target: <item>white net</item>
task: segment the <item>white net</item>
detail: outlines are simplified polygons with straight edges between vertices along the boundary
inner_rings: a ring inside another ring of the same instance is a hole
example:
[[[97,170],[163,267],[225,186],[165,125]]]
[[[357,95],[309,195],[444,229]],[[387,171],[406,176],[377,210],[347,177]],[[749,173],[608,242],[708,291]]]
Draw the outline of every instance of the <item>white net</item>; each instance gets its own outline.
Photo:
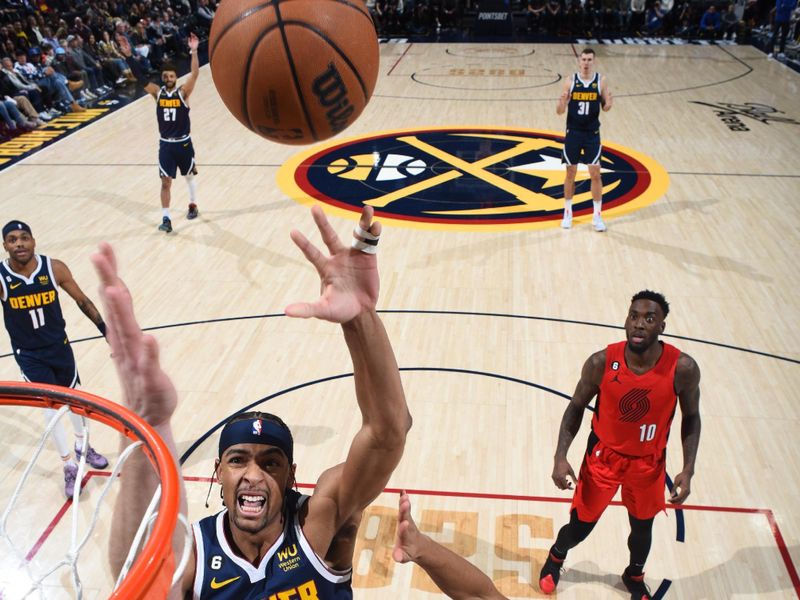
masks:
[[[67,404],[57,410],[46,426],[0,517],[0,600],[14,600],[28,598],[52,599],[57,598],[98,599],[107,597],[113,588],[93,584],[87,591],[81,579],[81,567],[85,573],[101,569],[108,572],[108,562],[95,533],[99,522],[110,518],[111,511],[107,497],[129,457],[144,445],[137,440],[126,447],[107,476],[97,479],[105,479],[98,493],[89,494],[82,489],[87,471],[86,458],[91,439],[87,418],[81,415],[82,431],[82,444],[76,482],[72,499],[61,509],[69,512],[69,536],[60,535],[60,548],[46,557],[39,556],[34,560],[34,551],[30,549],[32,533],[43,527],[47,529],[47,515],[30,511],[34,500],[42,506],[56,506],[59,500],[37,493],[37,489],[42,487],[34,473],[44,448],[62,418],[71,409]],[[156,519],[161,490],[159,486],[142,521],[122,572],[113,587],[117,588],[128,573],[141,547],[147,540],[153,523]],[[179,514],[182,529],[185,533],[184,551],[173,577],[173,583],[179,579],[190,556],[191,544],[191,528],[186,518]],[[82,554],[88,543],[93,546],[92,556],[80,565]]]

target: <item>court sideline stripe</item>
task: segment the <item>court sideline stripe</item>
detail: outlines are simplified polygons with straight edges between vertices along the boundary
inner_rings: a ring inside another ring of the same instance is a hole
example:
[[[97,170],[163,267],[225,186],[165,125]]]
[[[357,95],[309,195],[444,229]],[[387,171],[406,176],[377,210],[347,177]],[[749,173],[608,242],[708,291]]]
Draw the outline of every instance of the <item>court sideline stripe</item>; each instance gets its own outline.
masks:
[[[407,45],[407,47],[388,72],[386,77],[391,76],[392,72],[402,60],[406,55],[413,44],[413,43]]]

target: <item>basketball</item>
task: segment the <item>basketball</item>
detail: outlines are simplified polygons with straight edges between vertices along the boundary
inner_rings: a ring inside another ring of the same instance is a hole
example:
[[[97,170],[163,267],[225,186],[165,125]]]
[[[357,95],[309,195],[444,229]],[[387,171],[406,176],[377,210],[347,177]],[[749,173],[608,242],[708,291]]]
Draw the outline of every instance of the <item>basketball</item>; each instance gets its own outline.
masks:
[[[214,84],[227,108],[242,124],[265,138],[284,144],[308,144],[330,138],[347,128],[363,111],[373,92],[378,74],[379,52],[376,32],[368,9],[358,0],[222,0],[216,12],[209,37],[209,58]]]

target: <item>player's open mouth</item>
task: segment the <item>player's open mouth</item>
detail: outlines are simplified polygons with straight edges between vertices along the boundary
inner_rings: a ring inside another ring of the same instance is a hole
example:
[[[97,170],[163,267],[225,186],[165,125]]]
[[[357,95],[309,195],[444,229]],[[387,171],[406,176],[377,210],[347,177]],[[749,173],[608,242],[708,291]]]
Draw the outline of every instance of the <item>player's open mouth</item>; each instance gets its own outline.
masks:
[[[237,501],[240,511],[245,514],[250,514],[254,515],[260,513],[263,509],[266,503],[266,498],[260,495],[242,494],[237,495]]]
[[[643,336],[639,336],[633,335],[635,336],[631,336],[631,341],[634,343],[639,344],[643,342],[645,338]]]

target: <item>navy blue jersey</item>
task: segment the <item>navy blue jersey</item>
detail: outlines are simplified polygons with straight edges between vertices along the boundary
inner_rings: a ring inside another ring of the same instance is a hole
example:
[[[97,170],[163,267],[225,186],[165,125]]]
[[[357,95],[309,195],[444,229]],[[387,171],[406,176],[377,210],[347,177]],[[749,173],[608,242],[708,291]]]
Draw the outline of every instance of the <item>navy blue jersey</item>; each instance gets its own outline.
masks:
[[[287,514],[284,531],[256,567],[233,552],[224,533],[225,510],[215,515],[207,517],[193,524],[196,556],[196,569],[192,597],[196,600],[277,600],[287,598],[309,600],[349,600],[353,598],[351,583],[352,570],[336,571],[329,568],[321,558],[316,555],[303,534],[299,521],[298,514],[308,497],[291,490],[286,500]]]
[[[177,86],[171,92],[167,91],[166,87],[162,86],[157,95],[156,99],[157,119],[159,127],[160,139],[178,140],[188,138],[190,134],[190,120],[189,113],[190,109],[183,97],[181,88]]]
[[[67,339],[64,320],[59,300],[57,287],[50,260],[47,256],[34,255],[34,260],[38,260],[38,267],[29,278],[12,271],[8,259],[0,263],[0,283],[2,287],[3,298],[2,302],[5,326],[10,336],[13,349],[33,350],[57,344],[63,344]]]
[[[599,116],[601,108],[600,81],[600,76],[598,72],[588,83],[581,80],[579,74],[575,72],[569,93],[567,120],[567,129],[573,129],[595,131],[599,130],[600,126]]]

